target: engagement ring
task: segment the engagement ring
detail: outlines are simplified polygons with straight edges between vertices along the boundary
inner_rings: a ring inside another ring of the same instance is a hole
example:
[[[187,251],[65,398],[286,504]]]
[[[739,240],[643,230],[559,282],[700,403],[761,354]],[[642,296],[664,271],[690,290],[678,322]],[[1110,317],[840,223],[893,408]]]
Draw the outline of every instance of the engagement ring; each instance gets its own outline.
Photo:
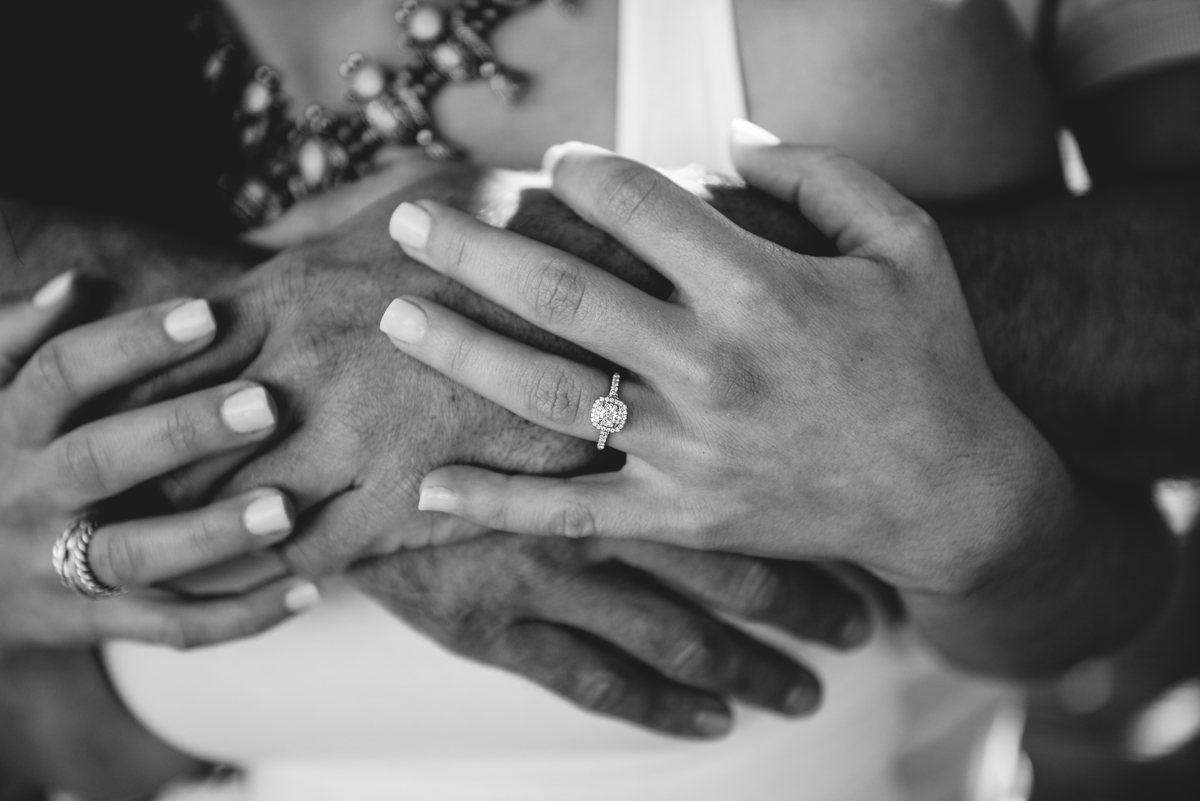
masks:
[[[617,396],[620,378],[619,373],[614,373],[609,394],[607,396],[596,399],[592,407],[590,418],[592,425],[601,432],[597,445],[598,450],[604,450],[608,436],[620,432],[626,423],[629,408]]]

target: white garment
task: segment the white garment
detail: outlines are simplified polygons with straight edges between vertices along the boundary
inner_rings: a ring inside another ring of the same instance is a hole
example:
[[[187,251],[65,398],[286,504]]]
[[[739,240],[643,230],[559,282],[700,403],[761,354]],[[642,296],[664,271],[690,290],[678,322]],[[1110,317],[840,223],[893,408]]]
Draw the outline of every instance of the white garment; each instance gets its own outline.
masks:
[[[114,683],[130,708],[150,729],[187,752],[249,768],[241,787],[187,796],[194,801],[478,801],[613,801],[728,801],[1003,801],[1014,768],[1020,726],[996,711],[1010,707],[1014,695],[1004,687],[955,675],[938,665],[903,632],[881,630],[862,650],[842,655],[753,627],[752,633],[794,654],[820,674],[826,694],[817,715],[796,721],[740,707],[733,735],[714,743],[673,740],[583,712],[518,677],[452,656],[343,585],[334,583],[317,609],[257,638],[184,653],[131,643],[110,643],[105,652]],[[617,146],[621,152],[665,167],[696,163],[731,172],[726,141],[730,119],[746,115],[731,0],[621,0]]]

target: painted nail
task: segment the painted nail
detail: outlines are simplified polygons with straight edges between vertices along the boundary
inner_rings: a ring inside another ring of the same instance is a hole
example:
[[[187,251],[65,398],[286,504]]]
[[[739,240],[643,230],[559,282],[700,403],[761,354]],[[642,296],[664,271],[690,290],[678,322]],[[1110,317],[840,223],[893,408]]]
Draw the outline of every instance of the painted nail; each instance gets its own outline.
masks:
[[[734,119],[731,124],[730,131],[731,139],[734,144],[742,146],[774,146],[779,145],[783,142],[775,135],[763,128],[745,119]]]
[[[693,717],[693,724],[696,732],[703,736],[710,737],[716,737],[728,733],[732,726],[732,718],[727,712],[716,710],[702,710]]]
[[[403,246],[419,250],[423,250],[427,242],[431,225],[431,218],[428,212],[422,208],[412,203],[405,202],[400,204],[394,211],[389,223],[389,233],[392,239]]]
[[[444,487],[429,487],[421,490],[418,506],[419,511],[427,511],[442,512],[456,514],[462,510],[456,493]]]
[[[798,715],[812,711],[818,705],[820,696],[818,690],[806,685],[796,685],[788,692],[783,701],[781,709],[785,714]]]
[[[379,324],[380,330],[392,338],[407,344],[417,344],[423,337],[426,331],[428,321],[425,312],[417,305],[402,299],[395,299],[389,305]]]
[[[263,387],[252,387],[236,393],[225,400],[221,408],[221,417],[233,431],[239,433],[250,433],[270,427],[275,423],[275,414],[269,397]]]
[[[243,513],[243,522],[247,531],[254,535],[263,536],[279,534],[290,530],[293,522],[286,503],[282,495],[272,494],[254,500],[245,509]]]
[[[320,592],[316,585],[309,582],[302,581],[296,583],[286,594],[284,598],[284,606],[290,613],[297,613],[308,609],[316,605],[320,600]]]
[[[193,300],[184,303],[172,310],[164,317],[163,324],[165,331],[171,339],[181,344],[192,342],[210,334],[216,330],[216,323],[208,303],[204,300]]]
[[[34,308],[40,310],[45,310],[57,305],[65,299],[74,285],[76,274],[72,269],[53,278],[39,289],[32,298],[31,303]]]
[[[542,162],[542,170],[551,176],[553,176],[555,168],[567,150],[567,146],[565,143],[552,146],[545,151]]]

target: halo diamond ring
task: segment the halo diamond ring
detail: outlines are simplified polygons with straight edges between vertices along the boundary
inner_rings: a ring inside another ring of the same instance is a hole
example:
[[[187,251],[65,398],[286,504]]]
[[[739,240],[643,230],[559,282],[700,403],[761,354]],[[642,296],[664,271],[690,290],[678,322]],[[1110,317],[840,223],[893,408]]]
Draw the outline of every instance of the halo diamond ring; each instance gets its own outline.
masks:
[[[609,394],[594,401],[590,415],[591,424],[601,432],[597,445],[598,450],[605,450],[607,438],[612,434],[620,432],[626,423],[628,415],[628,408],[625,403],[618,398],[618,390],[620,379],[620,373],[614,373]]]

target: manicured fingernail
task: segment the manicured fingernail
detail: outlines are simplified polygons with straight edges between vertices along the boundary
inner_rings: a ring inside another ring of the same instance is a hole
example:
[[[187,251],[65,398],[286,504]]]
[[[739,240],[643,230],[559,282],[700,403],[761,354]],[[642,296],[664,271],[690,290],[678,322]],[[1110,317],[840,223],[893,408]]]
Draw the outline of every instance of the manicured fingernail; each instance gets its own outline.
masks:
[[[45,284],[36,292],[31,301],[33,308],[40,310],[45,310],[57,305],[65,299],[74,285],[76,274],[72,269],[55,277]]]
[[[221,416],[230,429],[238,433],[250,433],[270,427],[275,423],[275,414],[268,395],[263,387],[252,387],[236,393],[225,400],[221,409]]]
[[[418,506],[418,510],[441,512],[456,514],[462,510],[457,494],[451,490],[443,487],[429,487],[421,490]]]
[[[864,616],[854,615],[843,624],[840,634],[840,641],[842,645],[848,647],[857,645],[866,640],[870,630],[870,623]]]
[[[389,234],[393,240],[404,246],[420,250],[424,249],[428,238],[431,225],[431,218],[428,212],[413,203],[404,202],[400,204],[394,211],[389,223]]]
[[[787,714],[797,715],[812,711],[819,702],[819,692],[807,685],[795,685],[787,694],[782,703],[782,711]]]
[[[194,341],[210,334],[216,330],[216,323],[208,303],[203,300],[194,300],[184,303],[169,312],[163,320],[164,329],[170,338],[181,344]]]
[[[392,301],[386,310],[380,322],[379,329],[389,336],[407,344],[415,344],[419,342],[426,332],[428,320],[424,310],[412,303],[399,298]]]
[[[731,139],[734,144],[746,146],[775,146],[781,144],[781,139],[763,128],[747,120],[741,119],[732,120],[730,131]]]
[[[567,146],[565,143],[552,146],[545,151],[542,162],[542,170],[552,176],[558,163],[567,150]]]
[[[291,515],[283,496],[272,494],[254,500],[245,509],[243,513],[243,522],[247,531],[254,535],[263,536],[278,534],[291,530],[292,524]]]
[[[700,735],[708,737],[715,737],[723,735],[729,732],[732,726],[732,718],[727,712],[715,710],[703,710],[694,715],[693,722],[694,728]]]
[[[298,582],[287,592],[284,598],[284,606],[289,612],[297,613],[315,606],[320,600],[320,592],[316,585],[309,582]]]

